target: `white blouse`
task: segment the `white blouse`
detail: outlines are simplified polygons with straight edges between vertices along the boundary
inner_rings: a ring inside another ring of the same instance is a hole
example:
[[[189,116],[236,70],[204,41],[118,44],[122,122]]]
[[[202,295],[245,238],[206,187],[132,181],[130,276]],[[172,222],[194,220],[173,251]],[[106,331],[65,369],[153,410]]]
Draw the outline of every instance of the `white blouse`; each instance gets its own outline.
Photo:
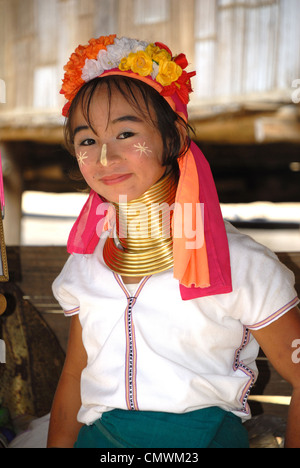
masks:
[[[53,292],[68,317],[78,313],[82,327],[83,341],[88,357],[88,363],[82,373],[81,384],[82,405],[78,414],[78,421],[89,425],[101,417],[102,413],[116,408],[132,410],[159,411],[181,413],[216,405],[245,419],[251,417],[247,400],[250,390],[257,378],[256,359],[259,347],[250,330],[263,328],[280,317],[299,302],[294,286],[294,276],[270,250],[254,241],[226,223],[229,245],[232,272],[233,292],[224,294],[183,301],[180,295],[178,281],[174,280],[172,270],[144,278],[139,285],[124,285],[120,276],[111,272],[103,262],[102,251],[107,234],[103,235],[94,253],[90,255],[75,254],[70,256],[61,273],[53,284]]]

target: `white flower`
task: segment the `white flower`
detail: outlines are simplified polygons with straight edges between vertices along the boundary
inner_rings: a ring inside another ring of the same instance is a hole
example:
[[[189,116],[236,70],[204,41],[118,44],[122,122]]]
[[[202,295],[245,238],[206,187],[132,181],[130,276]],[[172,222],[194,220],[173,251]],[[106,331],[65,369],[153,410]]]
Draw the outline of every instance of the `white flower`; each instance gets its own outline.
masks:
[[[152,79],[154,79],[155,80],[159,72],[159,64],[157,64],[157,63],[153,61],[153,70],[151,74]]]
[[[120,39],[116,38],[113,44],[108,45],[106,50],[102,49],[98,52],[97,59],[86,59],[85,64],[82,70],[82,78],[86,83],[94,78],[98,77],[106,70],[110,70],[114,68],[118,68],[122,58],[127,57],[131,53],[135,53],[142,50],[145,50],[148,45],[146,42],[128,38],[124,37]],[[158,67],[155,73],[155,78],[158,73]]]
[[[100,50],[97,57],[97,61],[98,61],[103,70],[110,70],[110,69],[118,67],[119,61],[117,57],[113,55],[108,51],[101,49],[103,50]]]
[[[86,59],[85,64],[82,70],[82,74],[81,76],[84,81],[87,82],[99,76],[103,73],[103,69],[98,61],[99,60],[90,59]]]
[[[147,46],[148,45],[146,42],[140,41],[133,39],[123,37],[119,39],[115,39],[115,43],[114,43],[113,47],[116,46],[120,53],[120,61],[122,57],[127,57],[131,52],[134,53],[140,50],[144,50]]]
[[[134,40],[128,39],[124,37],[123,37],[119,39],[116,38],[113,47],[111,47],[115,49],[116,53],[118,53],[121,58],[128,55],[130,52],[132,48],[132,42],[136,42]]]
[[[135,41],[135,44],[132,44],[132,48],[130,52],[136,53],[136,52],[140,51],[144,51],[148,45],[148,43],[141,41]]]

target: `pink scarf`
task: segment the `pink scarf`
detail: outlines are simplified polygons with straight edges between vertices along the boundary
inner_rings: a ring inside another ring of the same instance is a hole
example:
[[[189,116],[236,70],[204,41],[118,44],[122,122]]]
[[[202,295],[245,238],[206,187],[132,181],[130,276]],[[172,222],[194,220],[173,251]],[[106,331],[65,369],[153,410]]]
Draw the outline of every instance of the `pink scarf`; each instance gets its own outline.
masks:
[[[192,142],[189,152],[180,160],[180,177],[175,201],[179,203],[191,203],[195,206],[199,201],[204,207],[204,241],[201,248],[191,249],[186,249],[184,244],[187,240],[184,236],[179,239],[173,238],[174,278],[178,279],[182,299],[185,300],[212,295],[228,293],[232,291],[230,260],[227,237],[214,182],[208,162],[196,144]],[[100,196],[92,190],[83,208],[70,233],[67,246],[68,253],[92,254],[99,240],[102,231],[107,229],[107,211]],[[176,209],[174,215],[174,225],[176,222]]]

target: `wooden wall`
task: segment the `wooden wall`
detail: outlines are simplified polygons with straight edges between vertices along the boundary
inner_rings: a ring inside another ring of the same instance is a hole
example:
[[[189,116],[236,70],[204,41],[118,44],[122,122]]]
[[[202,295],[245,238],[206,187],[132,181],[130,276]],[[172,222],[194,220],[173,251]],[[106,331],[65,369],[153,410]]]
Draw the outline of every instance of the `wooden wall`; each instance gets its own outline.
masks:
[[[199,72],[196,91],[199,97],[235,97],[249,95],[256,93],[273,93],[273,100],[280,96],[291,89],[292,81],[299,76],[300,68],[300,55],[299,51],[300,33],[299,26],[300,4],[297,0],[199,0],[196,2],[195,19],[195,43],[197,65]]]
[[[200,109],[204,104],[241,102],[247,99],[252,101],[267,98],[277,101],[291,102],[292,82],[300,77],[300,27],[300,0],[184,0],[79,0],[0,0],[0,79],[5,81],[7,88],[6,105],[0,105],[0,127],[4,125],[3,117],[8,125],[16,126],[16,115],[20,126],[25,121],[37,127],[42,118],[57,119],[63,102],[59,92],[64,65],[70,54],[79,43],[86,43],[91,37],[116,32],[119,36],[128,35],[147,40],[159,40],[166,43],[177,53],[184,51],[198,74],[194,82],[195,91],[192,102]],[[2,131],[0,138],[6,138]]]
[[[20,199],[24,177],[24,161],[28,154],[32,141],[41,144],[55,145],[63,143],[63,119],[60,112],[65,100],[59,93],[64,66],[77,44],[85,44],[92,37],[114,33],[150,41],[154,39],[168,44],[174,53],[185,52],[190,62],[190,69],[197,69],[197,77],[193,80],[194,91],[189,109],[190,120],[195,129],[195,140],[215,144],[251,144],[277,142],[300,143],[300,106],[291,96],[300,97],[300,0],[14,0],[0,0],[0,83],[6,87],[6,103],[0,102],[0,148],[6,172],[5,187],[7,194],[7,212],[15,218],[15,210],[20,211]],[[42,149],[35,163],[29,168],[32,172],[42,164],[45,170],[58,172],[58,185],[63,171],[61,165],[53,162],[48,169]],[[18,243],[19,227],[9,221],[4,224],[11,227],[9,236],[15,238],[14,243]],[[33,180],[40,178],[39,190],[45,182],[38,172]],[[13,188],[18,179],[18,191]],[[292,87],[296,82],[299,92]]]

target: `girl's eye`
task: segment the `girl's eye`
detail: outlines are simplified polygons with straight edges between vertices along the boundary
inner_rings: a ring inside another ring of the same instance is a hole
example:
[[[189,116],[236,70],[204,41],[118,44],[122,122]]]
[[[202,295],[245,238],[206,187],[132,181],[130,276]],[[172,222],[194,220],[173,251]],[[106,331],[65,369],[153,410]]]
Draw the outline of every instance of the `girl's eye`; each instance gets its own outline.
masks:
[[[118,139],[126,139],[131,137],[134,136],[134,133],[130,131],[124,131],[126,132],[122,132],[118,137]]]
[[[80,144],[80,146],[90,146],[94,144],[95,142],[95,140],[93,139],[89,139],[91,138],[83,140]]]

